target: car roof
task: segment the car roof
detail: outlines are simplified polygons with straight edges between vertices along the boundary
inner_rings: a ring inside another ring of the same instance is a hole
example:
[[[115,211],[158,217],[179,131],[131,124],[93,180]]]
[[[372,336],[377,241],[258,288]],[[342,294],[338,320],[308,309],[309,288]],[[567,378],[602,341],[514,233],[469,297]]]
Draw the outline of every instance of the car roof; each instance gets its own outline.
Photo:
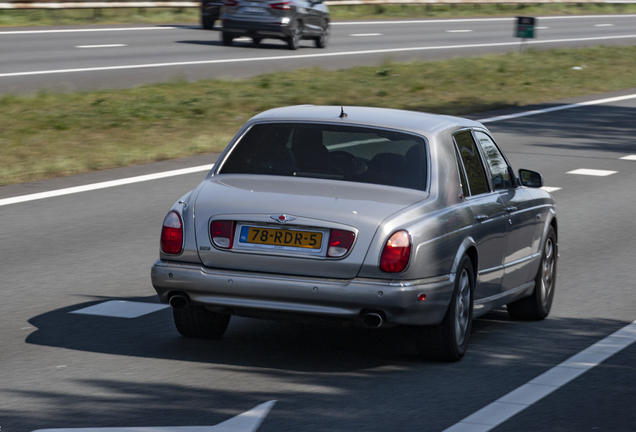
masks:
[[[251,119],[249,123],[261,121],[274,121],[278,120],[295,121],[322,122],[326,121],[352,125],[363,125],[401,129],[425,133],[431,133],[450,128],[473,127],[484,127],[481,123],[471,120],[459,117],[402,110],[386,108],[364,107],[299,105],[272,109],[259,114]],[[342,111],[346,114],[346,118],[340,118]]]

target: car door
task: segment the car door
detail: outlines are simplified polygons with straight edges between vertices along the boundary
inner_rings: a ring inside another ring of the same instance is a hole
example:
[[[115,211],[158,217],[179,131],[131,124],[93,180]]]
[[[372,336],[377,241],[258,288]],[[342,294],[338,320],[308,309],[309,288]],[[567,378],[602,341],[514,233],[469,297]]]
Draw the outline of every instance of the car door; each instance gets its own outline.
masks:
[[[489,180],[482,157],[470,129],[465,129],[454,134],[454,139],[459,157],[458,159],[464,197],[471,207],[475,219],[470,234],[477,245],[479,257],[477,281],[474,298],[477,300],[498,294],[501,290],[501,285],[503,277],[503,261],[506,242],[507,224],[507,214],[498,194],[492,192]]]
[[[501,290],[506,291],[522,285],[528,281],[532,252],[531,248],[535,224],[535,214],[530,203],[530,194],[517,184],[512,170],[504,156],[490,135],[482,131],[474,130],[473,134],[482,153],[493,190],[502,204],[506,215],[507,224],[506,241],[503,262],[504,271]]]

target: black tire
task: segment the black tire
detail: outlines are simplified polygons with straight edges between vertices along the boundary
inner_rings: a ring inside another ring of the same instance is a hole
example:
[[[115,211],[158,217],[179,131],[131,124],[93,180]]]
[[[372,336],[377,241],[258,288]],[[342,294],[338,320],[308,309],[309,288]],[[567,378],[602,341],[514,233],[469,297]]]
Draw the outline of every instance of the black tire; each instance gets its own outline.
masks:
[[[319,48],[324,48],[327,46],[330,33],[330,27],[329,23],[327,21],[323,22],[321,35],[317,37],[314,39],[316,47]]]
[[[214,26],[215,18],[210,16],[203,16],[202,14],[201,19],[201,23],[203,28],[207,30],[213,30]]]
[[[226,32],[222,32],[222,41],[223,45],[228,46],[232,45],[232,43],[234,38],[231,33]]]
[[[288,48],[291,50],[296,50],[300,46],[300,42],[302,38],[303,28],[301,21],[295,21],[291,28],[291,33],[287,40]]]
[[[176,328],[180,334],[186,337],[210,339],[216,339],[221,337],[227,329],[231,317],[230,315],[212,312],[201,306],[191,305],[186,308],[181,310],[173,309],[173,316]]]
[[[467,349],[472,328],[473,308],[473,297],[475,280],[472,264],[468,257],[464,256],[458,268],[454,290],[448,310],[442,322],[436,326],[430,326],[419,328],[416,337],[416,346],[419,356],[424,359],[430,359],[451,362],[459,361],[464,355]]]
[[[508,312],[511,318],[519,320],[542,320],[548,316],[553,302],[557,271],[557,263],[558,249],[556,239],[556,234],[553,227],[549,227],[547,235],[544,242],[540,265],[535,278],[535,287],[531,296],[523,298],[507,305]]]
[[[260,37],[252,37],[253,44],[256,46],[259,46],[262,40],[262,38]]]

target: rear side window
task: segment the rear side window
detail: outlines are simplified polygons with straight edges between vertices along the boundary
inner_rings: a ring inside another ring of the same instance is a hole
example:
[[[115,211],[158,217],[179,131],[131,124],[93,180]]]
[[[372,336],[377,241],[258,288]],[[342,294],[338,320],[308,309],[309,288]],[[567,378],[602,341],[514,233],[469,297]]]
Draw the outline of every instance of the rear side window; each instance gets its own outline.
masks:
[[[511,188],[513,187],[507,163],[503,156],[493,141],[488,135],[482,132],[476,131],[475,136],[479,143],[485,157],[487,166],[491,176],[493,188],[496,190],[501,190]]]
[[[221,167],[219,174],[257,174],[281,176],[309,177],[378,184],[422,190],[426,189],[428,160],[425,140],[421,137],[401,132],[361,127],[324,124],[290,123],[267,123],[254,125],[238,142]]]
[[[486,175],[478,149],[469,130],[457,133],[454,137],[464,168],[469,189],[471,195],[477,195],[489,192],[489,188]]]

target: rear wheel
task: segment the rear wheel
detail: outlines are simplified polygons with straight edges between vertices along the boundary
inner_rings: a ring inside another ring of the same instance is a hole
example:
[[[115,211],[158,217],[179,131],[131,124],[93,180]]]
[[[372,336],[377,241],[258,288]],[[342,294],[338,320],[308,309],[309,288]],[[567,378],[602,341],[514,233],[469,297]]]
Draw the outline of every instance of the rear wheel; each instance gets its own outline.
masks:
[[[296,21],[292,27],[291,35],[287,39],[289,49],[294,50],[298,49],[302,37],[303,29],[301,21]]]
[[[465,354],[468,344],[472,327],[473,305],[474,279],[472,264],[468,257],[464,256],[458,268],[454,289],[449,308],[442,322],[436,326],[424,327],[419,330],[416,340],[417,353],[423,358],[452,362],[460,360]]]
[[[202,14],[201,19],[202,27],[207,30],[213,30],[214,26],[215,18],[208,15],[209,16],[203,16]]]
[[[222,32],[222,41],[223,45],[228,46],[230,46],[232,43],[234,38],[233,37],[230,33],[226,32]]]
[[[322,25],[322,30],[321,35],[317,37],[314,39],[316,47],[319,48],[325,48],[327,45],[330,33],[330,28],[329,24],[326,20]]]
[[[557,250],[556,235],[554,229],[550,226],[545,240],[542,254],[540,266],[535,279],[535,287],[532,295],[514,302],[507,305],[508,313],[513,319],[526,320],[542,320],[549,314],[553,300],[556,279],[557,265]]]
[[[210,339],[216,339],[221,337],[227,329],[230,319],[230,315],[212,312],[201,306],[191,305],[186,308],[181,310],[173,309],[173,316],[176,327],[180,334],[186,337]]]

